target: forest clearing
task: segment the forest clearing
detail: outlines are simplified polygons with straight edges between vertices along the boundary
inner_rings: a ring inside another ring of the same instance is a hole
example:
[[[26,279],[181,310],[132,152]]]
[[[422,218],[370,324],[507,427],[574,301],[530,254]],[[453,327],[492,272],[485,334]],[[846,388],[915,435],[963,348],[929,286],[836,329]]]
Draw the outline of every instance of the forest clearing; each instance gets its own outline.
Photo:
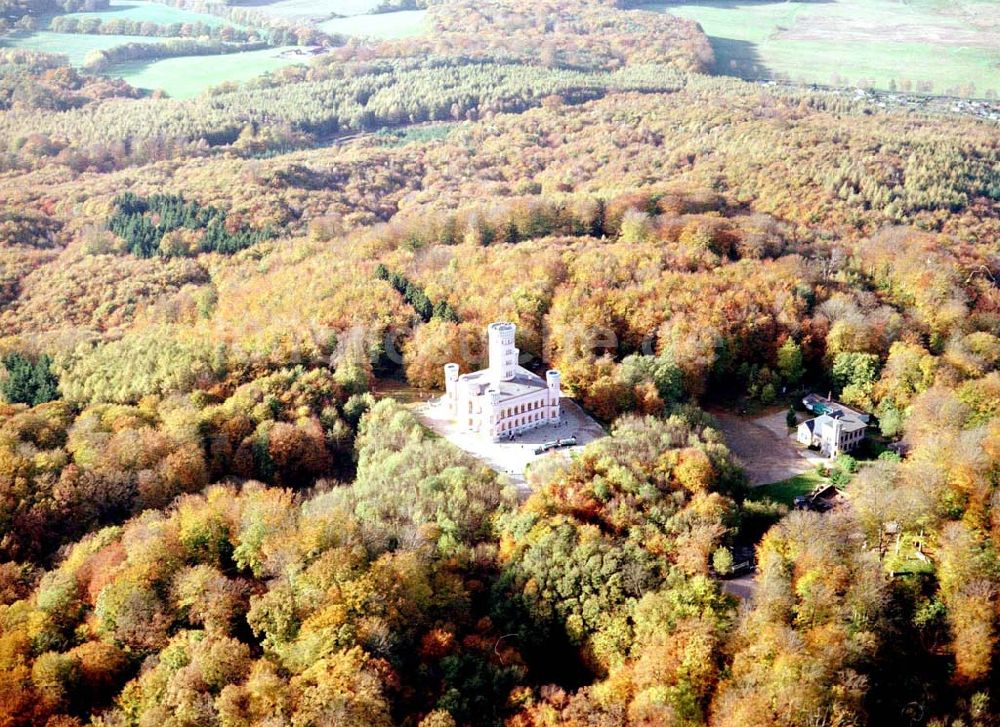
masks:
[[[790,432],[786,424],[786,409],[781,409],[773,412],[752,417],[740,416],[730,412],[715,410],[710,411],[717,419],[731,450],[738,459],[746,472],[750,486],[765,485],[785,480],[810,470],[823,461],[822,457],[803,448],[795,443],[794,433]]]

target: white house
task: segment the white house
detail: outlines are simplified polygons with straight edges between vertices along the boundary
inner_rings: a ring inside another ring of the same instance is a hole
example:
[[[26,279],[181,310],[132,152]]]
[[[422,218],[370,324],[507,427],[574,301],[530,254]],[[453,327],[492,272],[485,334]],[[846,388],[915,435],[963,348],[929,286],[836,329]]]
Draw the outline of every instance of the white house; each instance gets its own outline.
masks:
[[[805,446],[818,447],[823,454],[831,458],[855,450],[863,441],[868,423],[868,416],[839,403],[828,400],[805,401],[811,411],[821,413],[817,417],[806,421],[798,426],[797,441]]]
[[[560,416],[560,373],[555,370],[548,370],[544,379],[517,364],[519,352],[515,345],[515,324],[496,321],[488,326],[488,368],[460,376],[458,363],[449,363],[444,366],[446,392],[443,401],[452,416],[464,430],[481,433],[495,441],[542,425],[559,422]]]

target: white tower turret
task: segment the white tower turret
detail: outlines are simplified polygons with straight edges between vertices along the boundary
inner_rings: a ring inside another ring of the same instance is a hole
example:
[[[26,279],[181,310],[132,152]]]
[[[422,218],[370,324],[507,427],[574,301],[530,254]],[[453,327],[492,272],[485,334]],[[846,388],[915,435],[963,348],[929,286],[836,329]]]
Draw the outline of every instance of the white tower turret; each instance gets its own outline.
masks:
[[[488,412],[484,412],[483,420],[488,423],[488,429],[491,436],[496,441],[499,437],[500,403],[500,392],[498,383],[492,383],[487,390],[489,407]]]
[[[518,360],[519,352],[515,345],[515,336],[516,328],[514,324],[507,322],[496,322],[489,325],[488,330],[489,346],[488,350],[490,378],[493,382],[509,381],[514,378]]]
[[[445,382],[446,390],[445,399],[448,409],[452,416],[457,416],[458,394],[458,387],[459,367],[457,363],[448,363],[444,366]]]
[[[560,417],[560,395],[561,397],[560,384],[561,378],[558,370],[553,369],[546,371],[546,380],[548,391],[548,403],[549,401],[548,413],[550,421],[557,421]]]

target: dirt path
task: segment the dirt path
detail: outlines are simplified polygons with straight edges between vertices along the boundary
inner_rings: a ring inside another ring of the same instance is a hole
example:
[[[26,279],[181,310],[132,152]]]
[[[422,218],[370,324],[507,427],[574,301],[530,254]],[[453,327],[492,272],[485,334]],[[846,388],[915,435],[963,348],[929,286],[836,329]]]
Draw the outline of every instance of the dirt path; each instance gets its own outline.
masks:
[[[785,419],[787,410],[780,410],[753,418],[741,417],[726,411],[711,411],[719,422],[731,450],[746,470],[751,487],[781,481],[811,469],[819,459],[813,454],[799,447],[795,441],[793,434],[789,434]]]

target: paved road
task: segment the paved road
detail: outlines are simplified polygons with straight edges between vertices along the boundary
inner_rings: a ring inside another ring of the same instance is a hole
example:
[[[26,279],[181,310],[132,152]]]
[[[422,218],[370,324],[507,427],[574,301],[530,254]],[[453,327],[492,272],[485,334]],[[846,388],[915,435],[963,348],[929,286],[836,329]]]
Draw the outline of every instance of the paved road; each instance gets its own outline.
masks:
[[[739,577],[721,581],[721,587],[724,592],[746,601],[752,601],[755,594],[757,585],[755,579],[755,574],[751,573]]]

